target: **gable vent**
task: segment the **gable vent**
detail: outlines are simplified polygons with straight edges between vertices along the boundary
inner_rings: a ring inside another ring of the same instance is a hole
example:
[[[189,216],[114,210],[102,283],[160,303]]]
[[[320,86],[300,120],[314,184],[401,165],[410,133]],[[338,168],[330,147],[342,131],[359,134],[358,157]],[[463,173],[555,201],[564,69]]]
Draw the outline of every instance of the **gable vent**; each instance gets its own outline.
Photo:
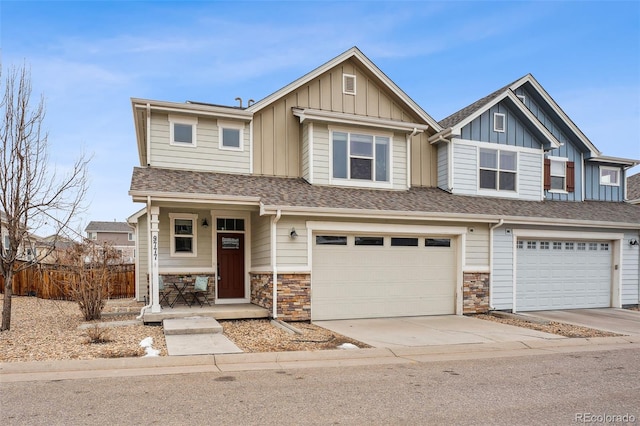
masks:
[[[343,92],[344,94],[355,95],[356,93],[356,76],[354,75],[347,74],[343,74]]]

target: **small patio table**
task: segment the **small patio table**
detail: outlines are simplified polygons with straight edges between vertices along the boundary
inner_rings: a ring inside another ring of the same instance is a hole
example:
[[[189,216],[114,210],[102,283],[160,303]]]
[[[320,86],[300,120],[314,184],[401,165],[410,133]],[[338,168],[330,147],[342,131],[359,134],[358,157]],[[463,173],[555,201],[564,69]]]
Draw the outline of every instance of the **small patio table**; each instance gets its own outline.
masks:
[[[176,296],[171,304],[172,308],[178,300],[178,299],[182,299],[185,304],[190,307],[191,307],[191,305],[185,296],[185,291],[187,288],[188,284],[186,283],[173,283],[173,285],[177,292]]]

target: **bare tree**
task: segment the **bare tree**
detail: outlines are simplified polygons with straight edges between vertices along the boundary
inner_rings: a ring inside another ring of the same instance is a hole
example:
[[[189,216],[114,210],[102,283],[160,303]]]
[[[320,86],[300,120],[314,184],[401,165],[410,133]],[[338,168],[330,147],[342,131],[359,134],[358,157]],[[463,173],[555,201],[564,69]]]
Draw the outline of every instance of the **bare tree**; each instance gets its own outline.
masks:
[[[88,183],[87,168],[89,160],[82,154],[62,177],[57,175],[55,170],[49,170],[48,145],[48,136],[42,127],[45,116],[45,105],[43,96],[35,106],[31,104],[31,76],[27,66],[11,67],[4,79],[0,63],[0,112],[2,121],[0,125],[0,211],[4,212],[4,238],[0,238],[0,271],[5,283],[1,330],[10,330],[11,316],[12,282],[14,274],[31,265],[21,261],[21,254],[31,242],[28,229],[36,229],[46,224],[53,232],[55,236],[64,235],[72,220],[82,209]],[[36,262],[43,256],[33,256],[31,262]],[[55,237],[50,250],[55,246]]]

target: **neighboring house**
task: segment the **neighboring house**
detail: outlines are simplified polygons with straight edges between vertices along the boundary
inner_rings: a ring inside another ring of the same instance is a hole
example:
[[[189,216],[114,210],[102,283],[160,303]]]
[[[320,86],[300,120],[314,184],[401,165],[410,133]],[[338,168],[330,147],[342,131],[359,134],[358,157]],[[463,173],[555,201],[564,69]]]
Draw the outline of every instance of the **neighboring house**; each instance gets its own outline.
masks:
[[[138,229],[137,296],[140,301],[151,293],[151,311],[160,312],[157,284],[189,280],[198,275],[209,276],[211,298],[216,303],[253,303],[269,309],[274,317],[290,320],[308,320],[473,313],[496,309],[514,311],[563,308],[619,306],[638,303],[639,248],[629,243],[639,238],[640,210],[623,201],[626,170],[637,161],[602,156],[530,74],[438,123],[358,50],[354,47],[265,98],[244,108],[189,102],[185,103],[132,99],[140,166],[134,168],[130,191],[133,200],[147,206],[128,219]]]
[[[45,244],[42,238],[32,233],[27,233],[25,238],[20,244],[18,251],[18,260],[30,262],[31,261],[38,260],[42,257],[42,253],[47,253],[44,249]],[[7,226],[7,216],[5,212],[0,211],[0,247],[5,253],[9,250],[10,244]]]
[[[118,252],[121,257],[121,261],[125,263],[133,263],[135,260],[135,229],[126,222],[106,221],[90,221],[85,230],[87,239],[97,244],[107,244],[113,247]]]
[[[627,198],[629,203],[634,204],[640,204],[640,173],[627,177]]]

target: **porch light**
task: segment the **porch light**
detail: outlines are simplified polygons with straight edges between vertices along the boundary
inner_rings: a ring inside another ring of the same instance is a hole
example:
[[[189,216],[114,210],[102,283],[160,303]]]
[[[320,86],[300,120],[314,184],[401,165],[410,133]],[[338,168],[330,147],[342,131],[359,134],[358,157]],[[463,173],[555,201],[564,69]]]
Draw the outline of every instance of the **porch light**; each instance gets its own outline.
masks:
[[[206,229],[209,225],[207,220],[205,217],[202,221],[202,227]]]
[[[291,239],[294,239],[298,237],[298,235],[295,229],[296,228],[292,228],[289,235]]]
[[[637,239],[631,239],[629,242],[630,246],[635,246],[639,245],[639,243]]]

